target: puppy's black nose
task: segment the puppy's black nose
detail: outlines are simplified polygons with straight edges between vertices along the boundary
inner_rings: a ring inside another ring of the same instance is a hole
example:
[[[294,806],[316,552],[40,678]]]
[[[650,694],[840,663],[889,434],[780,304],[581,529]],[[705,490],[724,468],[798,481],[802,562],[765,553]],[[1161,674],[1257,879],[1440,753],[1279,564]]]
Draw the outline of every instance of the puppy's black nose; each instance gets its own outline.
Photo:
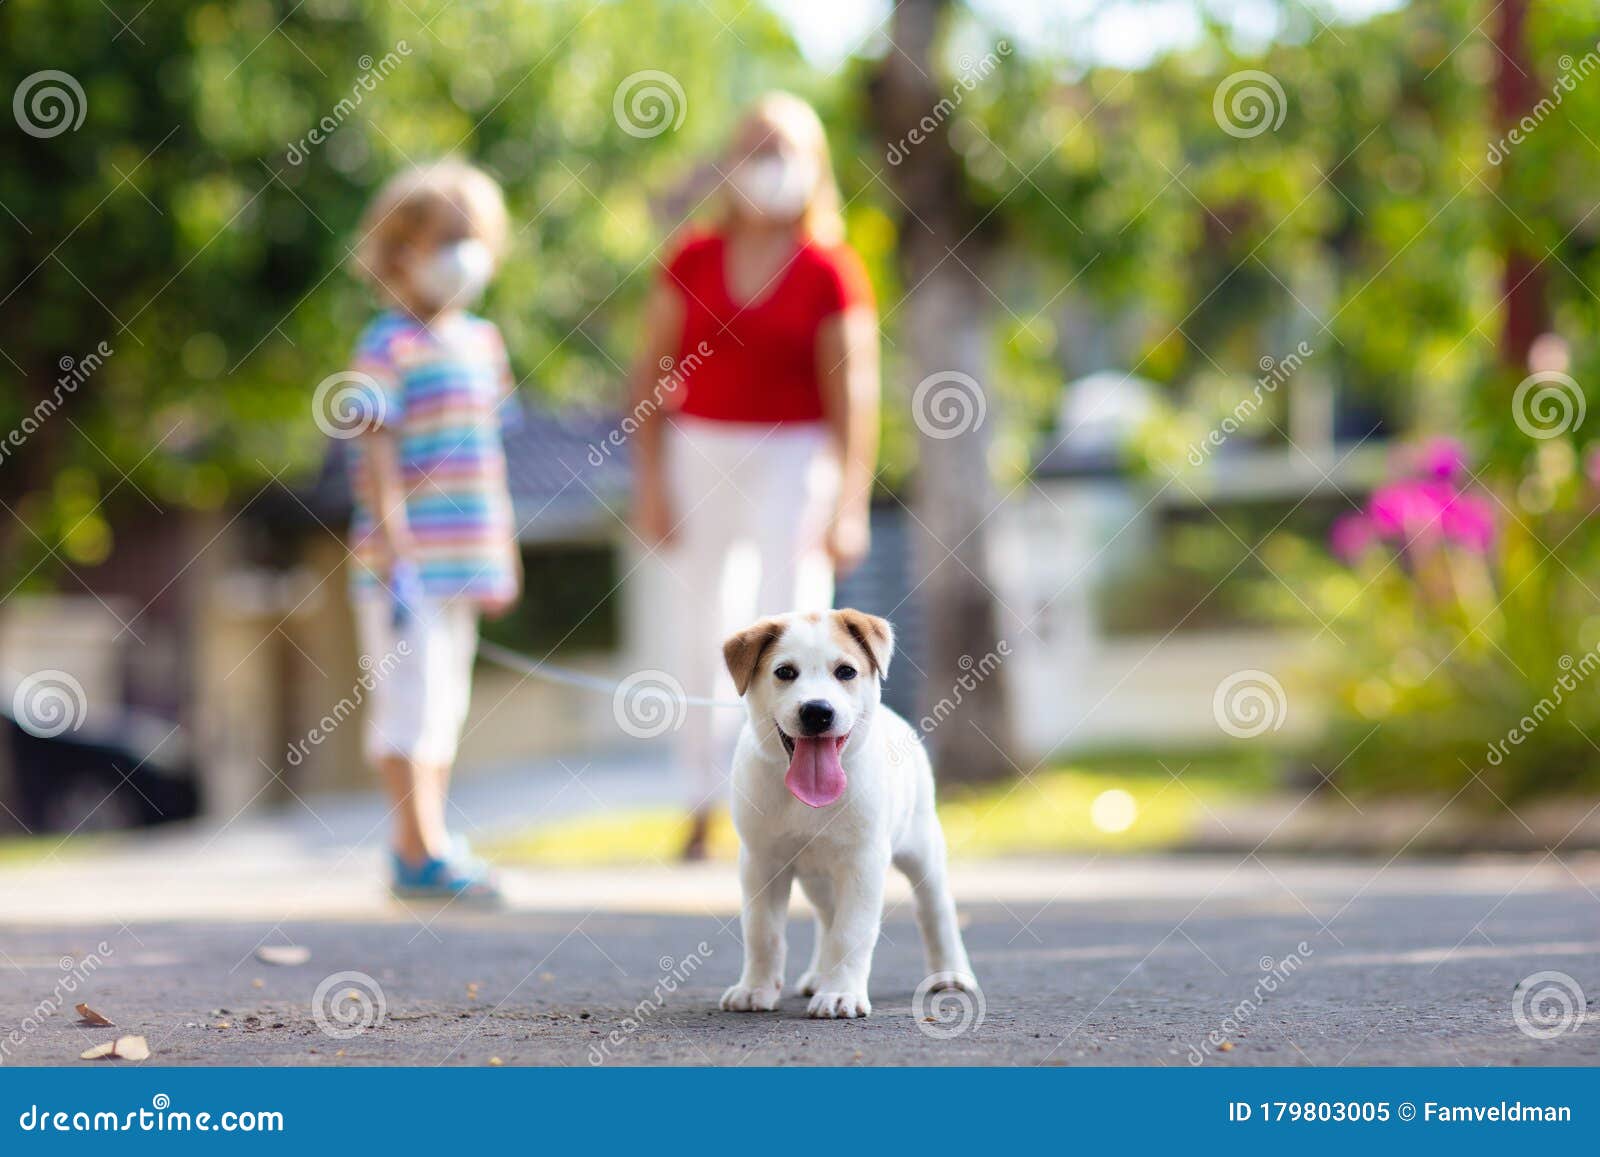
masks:
[[[835,717],[835,711],[827,701],[815,700],[803,703],[798,709],[799,721],[805,735],[812,736],[819,735],[832,727]]]

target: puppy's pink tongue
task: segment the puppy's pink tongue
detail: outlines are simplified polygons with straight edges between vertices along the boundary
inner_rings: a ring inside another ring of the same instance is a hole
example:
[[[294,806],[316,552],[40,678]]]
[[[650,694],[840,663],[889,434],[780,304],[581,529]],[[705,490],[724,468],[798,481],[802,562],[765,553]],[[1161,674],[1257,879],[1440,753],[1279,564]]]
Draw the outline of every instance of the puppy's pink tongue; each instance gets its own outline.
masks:
[[[819,808],[834,803],[843,793],[846,786],[846,777],[839,758],[839,750],[843,742],[842,737],[795,737],[794,742],[795,748],[785,779],[786,786],[795,797],[810,807]]]

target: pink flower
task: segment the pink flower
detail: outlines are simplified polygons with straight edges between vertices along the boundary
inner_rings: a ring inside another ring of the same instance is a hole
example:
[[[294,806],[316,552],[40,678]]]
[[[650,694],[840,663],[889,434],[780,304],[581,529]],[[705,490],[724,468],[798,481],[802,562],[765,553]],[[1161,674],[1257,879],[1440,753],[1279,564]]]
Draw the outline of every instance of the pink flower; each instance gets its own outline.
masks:
[[[1456,496],[1442,511],[1441,524],[1445,537],[1450,541],[1476,553],[1486,553],[1492,545],[1495,533],[1495,519],[1493,507],[1489,500],[1479,495],[1463,493]]]
[[[1448,437],[1436,437],[1425,443],[1420,452],[1419,461],[1423,474],[1443,482],[1456,481],[1467,473],[1468,459],[1465,447],[1459,440]]]
[[[1338,517],[1331,526],[1329,534],[1329,545],[1334,554],[1347,563],[1354,564],[1378,539],[1377,531],[1370,519],[1360,513],[1347,513]]]
[[[1384,485],[1373,492],[1368,502],[1368,515],[1380,537],[1397,541],[1402,545],[1427,542],[1442,535],[1441,519],[1443,512],[1456,495],[1449,486],[1437,481],[1403,480]]]

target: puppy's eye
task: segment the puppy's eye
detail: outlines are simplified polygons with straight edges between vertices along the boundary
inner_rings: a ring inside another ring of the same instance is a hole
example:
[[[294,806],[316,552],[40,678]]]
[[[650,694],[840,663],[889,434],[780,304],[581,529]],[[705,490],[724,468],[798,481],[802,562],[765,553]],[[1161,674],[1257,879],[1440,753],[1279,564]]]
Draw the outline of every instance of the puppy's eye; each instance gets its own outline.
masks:
[[[799,673],[796,668],[788,664],[783,664],[774,669],[774,677],[781,681],[791,681],[797,678]]]
[[[848,681],[854,679],[858,673],[854,667],[847,664],[842,664],[835,669],[834,674],[837,679],[841,681]]]

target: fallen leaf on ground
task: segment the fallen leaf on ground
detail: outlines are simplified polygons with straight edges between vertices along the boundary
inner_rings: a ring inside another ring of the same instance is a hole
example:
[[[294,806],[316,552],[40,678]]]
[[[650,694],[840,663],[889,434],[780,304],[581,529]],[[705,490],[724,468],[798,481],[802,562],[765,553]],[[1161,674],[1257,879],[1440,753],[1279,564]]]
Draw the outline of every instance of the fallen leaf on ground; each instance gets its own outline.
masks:
[[[79,1003],[74,1007],[81,1019],[81,1023],[96,1027],[114,1027],[114,1022],[97,1011],[91,1008],[85,1003]]]
[[[142,1036],[129,1035],[121,1037],[116,1040],[91,1047],[80,1054],[80,1059],[91,1060],[105,1059],[139,1061],[148,1059],[151,1054],[146,1039]]]
[[[1218,1050],[1224,1052],[1233,1050],[1236,1046],[1231,1042],[1225,1041],[1218,1045]]]
[[[258,960],[267,964],[285,966],[294,966],[307,963],[310,959],[311,953],[308,947],[297,945],[264,945],[257,948],[255,954]]]

